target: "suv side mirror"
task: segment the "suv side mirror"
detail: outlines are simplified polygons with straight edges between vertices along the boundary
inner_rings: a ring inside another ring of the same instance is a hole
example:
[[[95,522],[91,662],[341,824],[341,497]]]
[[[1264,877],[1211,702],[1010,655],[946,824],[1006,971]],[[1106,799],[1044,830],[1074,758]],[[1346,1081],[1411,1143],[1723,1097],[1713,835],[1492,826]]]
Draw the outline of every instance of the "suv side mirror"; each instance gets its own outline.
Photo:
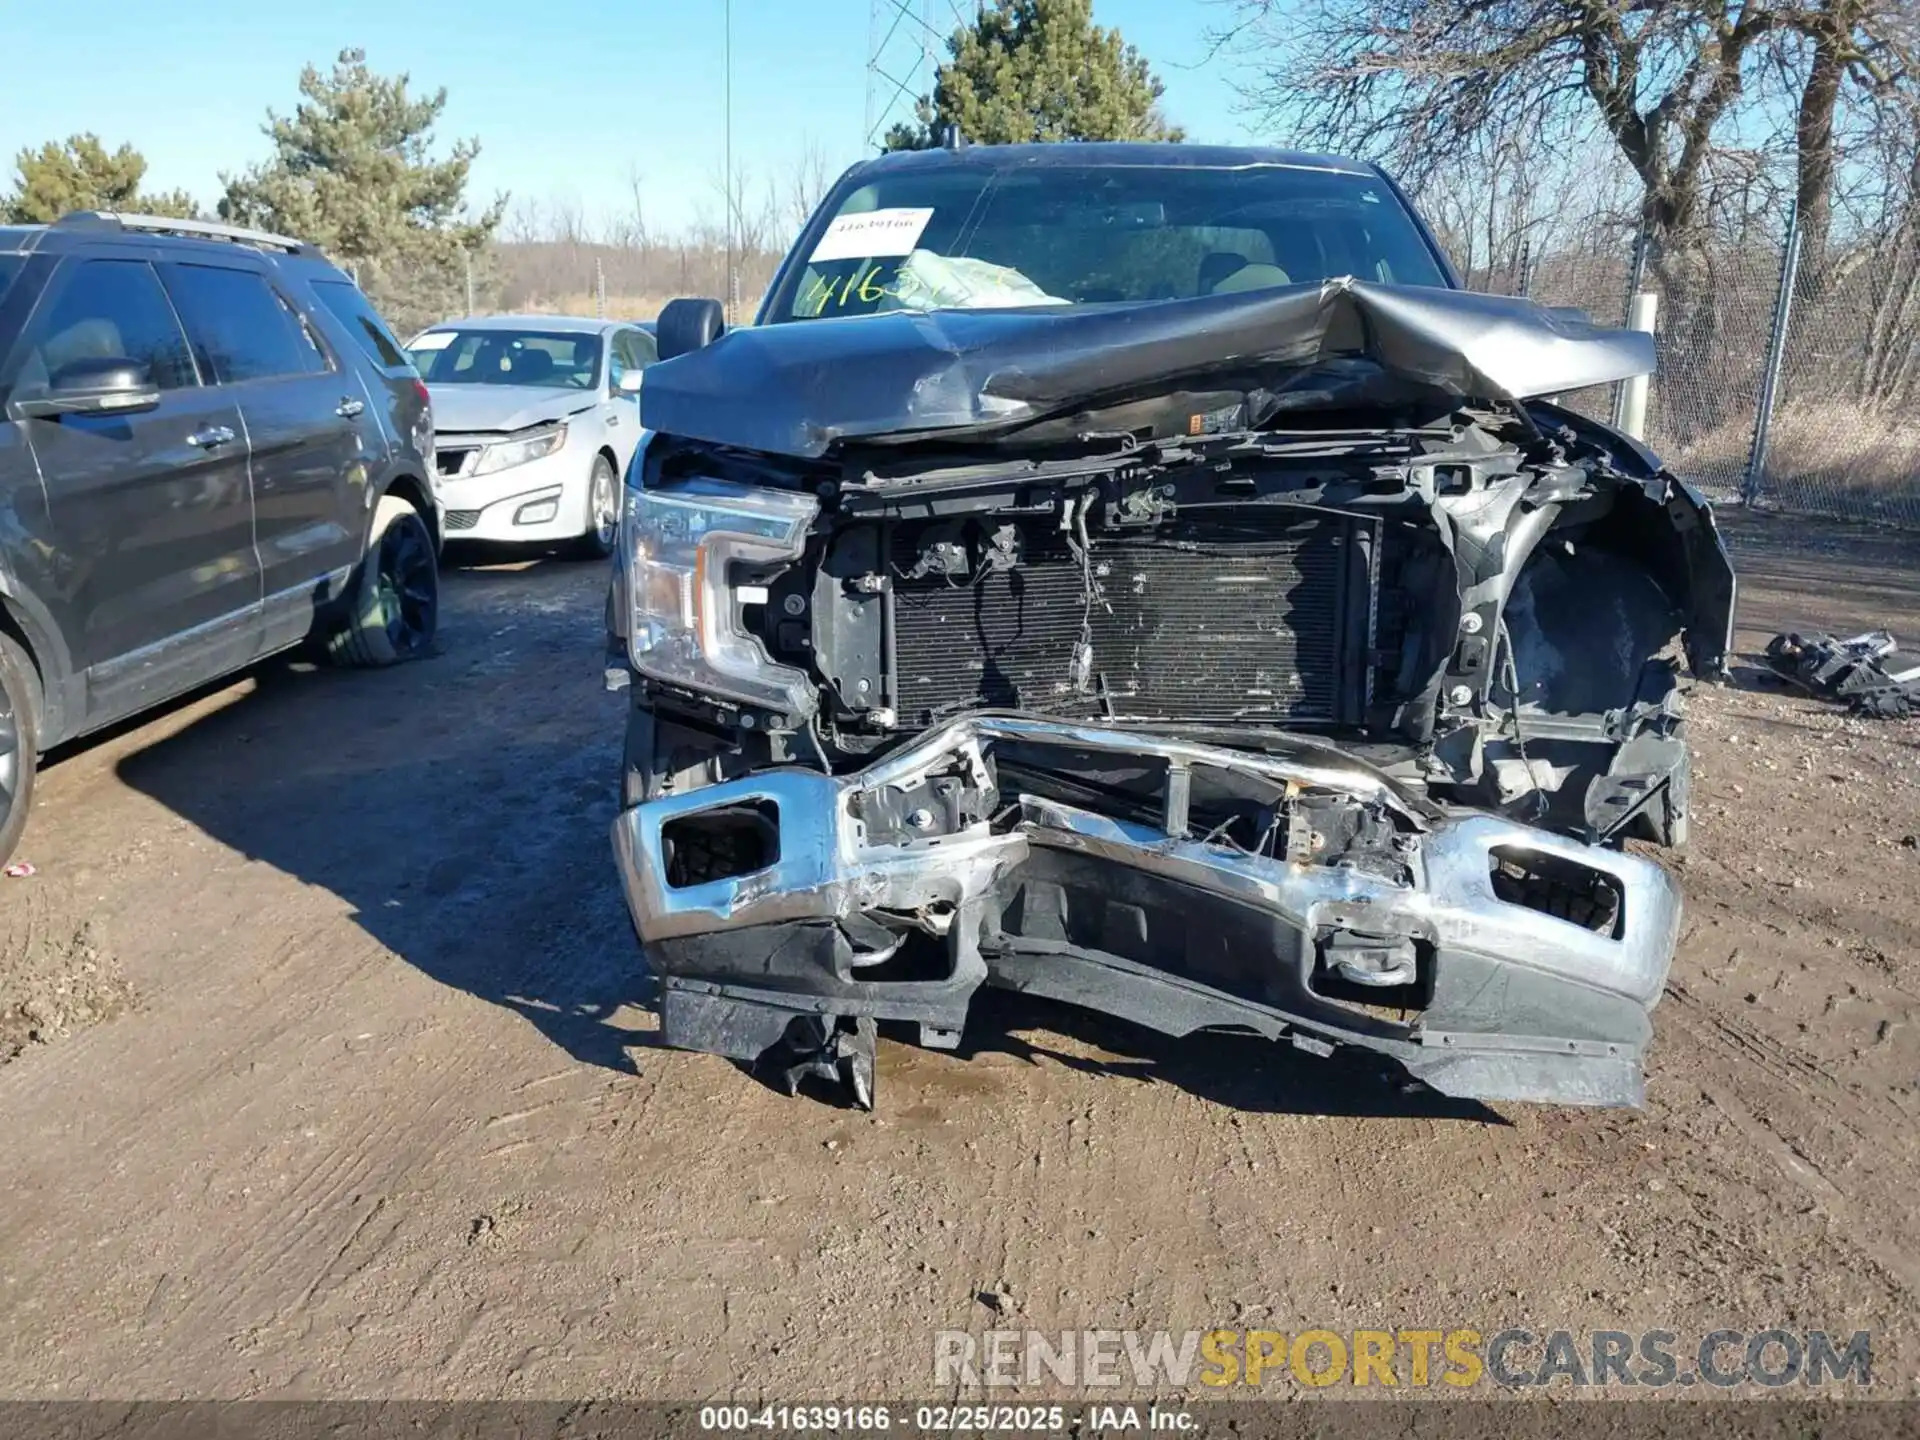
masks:
[[[15,399],[9,407],[17,418],[54,418],[64,415],[129,413],[152,409],[159,403],[160,391],[151,381],[149,367],[122,356],[80,359],[66,365],[53,375],[50,385],[40,393]]]
[[[656,339],[659,359],[667,360],[703,347],[720,337],[725,332],[724,311],[719,301],[708,298],[681,298],[670,301],[663,309],[656,325]]]
[[[622,396],[637,396],[641,391],[644,371],[639,367],[633,367],[623,372],[615,382],[615,394]]]

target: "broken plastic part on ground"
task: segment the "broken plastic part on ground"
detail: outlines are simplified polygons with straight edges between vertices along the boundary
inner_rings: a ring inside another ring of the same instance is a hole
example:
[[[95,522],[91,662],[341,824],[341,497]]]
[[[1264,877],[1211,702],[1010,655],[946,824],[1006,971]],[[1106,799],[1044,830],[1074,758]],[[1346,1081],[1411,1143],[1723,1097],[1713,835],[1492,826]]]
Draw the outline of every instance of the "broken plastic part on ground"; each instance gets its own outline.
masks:
[[[1773,636],[1765,651],[1768,666],[1776,674],[1818,697],[1846,704],[1852,714],[1876,718],[1901,718],[1920,710],[1920,666],[1891,662],[1899,647],[1891,633],[1881,630],[1841,639],[1822,633],[1787,632]]]

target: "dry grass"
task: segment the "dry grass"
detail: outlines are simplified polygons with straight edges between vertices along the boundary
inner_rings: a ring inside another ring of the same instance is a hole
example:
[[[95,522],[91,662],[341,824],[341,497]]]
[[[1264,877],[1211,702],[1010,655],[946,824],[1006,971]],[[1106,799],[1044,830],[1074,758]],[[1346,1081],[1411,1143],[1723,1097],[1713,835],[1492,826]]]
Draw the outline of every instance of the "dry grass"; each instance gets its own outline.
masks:
[[[605,314],[610,318],[635,321],[656,319],[664,305],[675,297],[671,295],[637,295],[608,293]],[[541,298],[530,301],[516,313],[552,314],[574,316],[598,316],[600,312],[597,296],[589,291]],[[751,317],[758,309],[760,296],[743,296],[739,311],[741,318]]]
[[[1864,509],[1883,514],[1906,514],[1920,521],[1920,430],[1909,418],[1842,401],[1812,401],[1784,404],[1776,410],[1770,433],[1767,472],[1761,498],[1763,502],[1794,510],[1858,515]],[[1685,445],[1664,444],[1656,429],[1652,443],[1679,472],[1734,477],[1744,472],[1752,440],[1750,422],[1744,419],[1721,426]]]

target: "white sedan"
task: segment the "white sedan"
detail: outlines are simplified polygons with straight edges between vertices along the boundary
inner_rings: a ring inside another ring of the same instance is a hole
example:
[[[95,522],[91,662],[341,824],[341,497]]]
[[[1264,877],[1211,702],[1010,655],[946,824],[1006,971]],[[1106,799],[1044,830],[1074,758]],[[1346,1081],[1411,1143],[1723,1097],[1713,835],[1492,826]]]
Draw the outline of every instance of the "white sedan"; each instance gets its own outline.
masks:
[[[639,440],[638,374],[658,356],[650,326],[627,322],[535,315],[447,320],[415,336],[406,346],[430,393],[435,435],[435,481],[448,539],[539,543],[572,542],[589,555],[606,556],[614,545],[619,514],[621,478]]]

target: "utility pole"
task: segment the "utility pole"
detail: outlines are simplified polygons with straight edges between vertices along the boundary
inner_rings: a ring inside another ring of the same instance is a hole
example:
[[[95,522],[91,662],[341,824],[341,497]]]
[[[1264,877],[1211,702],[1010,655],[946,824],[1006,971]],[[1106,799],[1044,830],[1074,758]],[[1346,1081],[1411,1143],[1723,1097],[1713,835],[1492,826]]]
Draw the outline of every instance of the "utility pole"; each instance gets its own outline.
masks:
[[[723,179],[726,213],[726,297],[723,308],[725,325],[730,329],[734,323],[737,285],[735,247],[735,196],[732,167],[731,46],[731,0],[725,0],[724,11],[724,156]]]
[[[474,313],[474,296],[471,252],[463,248],[463,260],[465,279],[465,313],[470,318]]]
[[[595,263],[596,279],[595,283],[597,310],[597,317],[604,320],[607,316],[606,290],[603,260],[596,255]]]

